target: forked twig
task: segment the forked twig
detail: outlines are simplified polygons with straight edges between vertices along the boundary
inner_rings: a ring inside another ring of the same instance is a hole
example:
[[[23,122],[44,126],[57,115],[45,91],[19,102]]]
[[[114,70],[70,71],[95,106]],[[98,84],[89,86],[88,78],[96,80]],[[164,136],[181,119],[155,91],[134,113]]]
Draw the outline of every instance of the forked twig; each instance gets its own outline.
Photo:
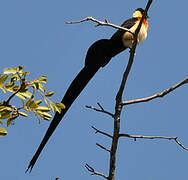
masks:
[[[85,167],[90,173],[91,171],[91,175],[97,175],[102,177],[106,179],[108,179],[108,178],[105,174],[95,171],[94,168],[93,168],[87,164],[86,163]]]
[[[96,107],[86,105],[86,108],[88,108],[98,112],[101,112],[111,116],[113,118],[114,118],[114,114],[111,113],[105,110],[104,109],[100,104],[101,103],[97,103],[100,108],[101,109],[94,108]]]
[[[106,18],[104,22],[96,19],[90,16],[88,17],[87,17],[81,20],[75,21],[69,21],[65,23],[69,24],[73,24],[80,23],[87,21],[92,21],[97,23],[97,25],[95,25],[95,27],[100,26],[110,26],[114,28],[119,29],[130,32],[131,34],[135,34],[133,32],[128,29],[121,26],[116,25],[108,22],[108,21]]]

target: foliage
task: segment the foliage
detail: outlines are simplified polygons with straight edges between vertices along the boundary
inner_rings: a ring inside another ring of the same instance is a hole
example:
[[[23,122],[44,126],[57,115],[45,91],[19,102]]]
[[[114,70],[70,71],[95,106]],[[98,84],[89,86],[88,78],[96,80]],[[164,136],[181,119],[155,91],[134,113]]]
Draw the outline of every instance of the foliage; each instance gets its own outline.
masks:
[[[5,93],[10,92],[11,94],[8,98],[7,100],[0,102],[0,124],[3,125],[6,120],[6,125],[7,127],[14,123],[13,122],[13,121],[20,116],[24,117],[28,117],[28,113],[34,113],[37,118],[38,116],[39,124],[41,119],[48,120],[52,117],[49,113],[52,110],[53,113],[57,112],[61,113],[61,110],[65,108],[64,104],[59,102],[55,103],[51,100],[49,98],[55,93],[52,91],[46,92],[46,87],[43,85],[47,83],[47,76],[42,76],[36,79],[30,81],[25,78],[31,73],[29,72],[24,71],[24,67],[18,66],[20,67],[14,68],[8,68],[4,69],[2,74],[0,74],[0,89]],[[20,105],[19,107],[12,104],[11,103],[12,98],[14,97],[17,96],[21,101],[20,100]],[[0,136],[5,136],[8,132],[5,128],[1,127],[0,128]],[[37,93],[38,95],[39,93],[42,98],[36,100]],[[45,106],[40,105],[43,101],[45,105]]]

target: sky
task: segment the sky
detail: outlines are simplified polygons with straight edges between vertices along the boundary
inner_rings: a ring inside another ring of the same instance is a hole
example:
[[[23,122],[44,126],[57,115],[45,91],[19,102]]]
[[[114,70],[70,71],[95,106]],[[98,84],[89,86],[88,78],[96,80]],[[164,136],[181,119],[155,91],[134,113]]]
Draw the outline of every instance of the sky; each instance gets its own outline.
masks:
[[[86,22],[79,24],[69,25],[64,22],[68,21],[79,20],[88,16],[92,16],[100,20],[108,19],[109,22],[120,25],[125,20],[131,17],[134,10],[140,7],[144,8],[147,1],[141,0],[137,1],[81,0],[83,1],[65,0],[8,0],[0,2],[0,51],[1,71],[7,67],[26,66],[26,70],[31,72],[30,80],[43,75],[48,75],[47,89],[55,91],[53,101],[60,101],[69,85],[84,64],[84,60],[88,47],[97,40],[110,37],[116,30],[110,27],[94,27],[94,22]],[[20,118],[15,121],[15,125],[8,128],[8,135],[0,138],[1,153],[0,170],[0,179],[7,180],[55,180],[56,177],[60,177],[64,180],[73,179],[101,179],[101,177],[93,176],[83,167],[87,163],[98,171],[108,174],[109,166],[109,154],[96,146],[96,142],[110,149],[110,139],[94,132],[91,125],[112,135],[113,120],[104,114],[95,112],[85,108],[85,104],[97,107],[98,101],[108,111],[114,113],[115,97],[121,82],[122,75],[128,62],[129,52],[125,51],[113,58],[109,64],[98,72],[74,103],[47,144],[30,175],[24,173],[30,161],[42,139],[50,123],[46,120],[38,124],[37,119],[32,115],[28,118]],[[148,13],[150,15],[148,37],[137,49],[135,58],[123,97],[124,100],[146,97],[164,90],[179,82],[188,76],[187,45],[188,38],[186,34],[188,32],[187,13],[188,1],[154,1]],[[123,137],[119,142],[117,154],[116,180],[124,179],[135,180],[139,179],[150,180],[178,180],[176,179],[187,180],[187,171],[188,153],[172,141],[162,140],[140,140],[135,141]],[[188,125],[187,110],[188,85],[184,85],[165,97],[145,103],[130,105],[124,108],[121,117],[121,133],[145,135],[177,136],[182,143],[188,147]],[[0,92],[1,102],[7,96]]]

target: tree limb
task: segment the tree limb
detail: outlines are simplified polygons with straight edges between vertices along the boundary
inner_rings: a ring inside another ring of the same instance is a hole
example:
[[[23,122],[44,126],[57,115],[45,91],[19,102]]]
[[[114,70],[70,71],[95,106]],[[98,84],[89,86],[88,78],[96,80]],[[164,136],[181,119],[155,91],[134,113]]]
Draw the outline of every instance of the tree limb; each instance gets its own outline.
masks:
[[[139,24],[135,32],[134,36],[133,47],[131,48],[130,55],[129,59],[128,64],[125,71],[123,75],[122,81],[118,92],[116,96],[116,102],[114,118],[114,126],[112,143],[110,157],[110,162],[109,175],[109,179],[107,180],[114,180],[115,178],[116,159],[116,154],[118,143],[120,127],[120,117],[122,109],[122,105],[121,104],[122,100],[122,96],[127,80],[128,76],[132,66],[136,49],[137,43],[137,37],[144,19],[146,16],[147,12],[149,9],[152,2],[152,0],[148,0],[148,2],[144,11],[143,15]]]
[[[187,151],[188,151],[188,148],[183,145],[178,139],[178,137],[174,137],[162,136],[151,136],[137,135],[123,134],[119,134],[119,137],[125,137],[134,139],[136,141],[138,138],[143,139],[161,139],[174,140],[175,142],[176,143],[182,148]]]
[[[143,102],[147,102],[152,100],[156,98],[160,98],[159,97],[161,98],[173,91],[179,87],[187,83],[188,83],[188,77],[186,78],[182,81],[171,87],[161,92],[148,97],[137,99],[127,101],[123,101],[121,104],[122,106],[126,105],[139,103]]]
[[[105,19],[105,22],[101,21],[98,20],[90,16],[88,17],[87,17],[81,20],[75,21],[65,22],[68,24],[72,24],[81,23],[87,21],[92,21],[97,23],[97,25],[95,25],[96,27],[99,26],[110,26],[114,28],[119,29],[130,32],[130,33],[134,35],[135,34],[128,29],[114,24],[109,23],[107,19]]]

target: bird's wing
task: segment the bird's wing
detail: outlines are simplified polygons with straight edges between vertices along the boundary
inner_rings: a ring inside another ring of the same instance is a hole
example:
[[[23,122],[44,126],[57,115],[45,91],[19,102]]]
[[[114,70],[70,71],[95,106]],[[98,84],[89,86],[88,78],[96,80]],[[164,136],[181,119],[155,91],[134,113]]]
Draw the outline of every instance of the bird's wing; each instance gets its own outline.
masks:
[[[121,26],[125,28],[129,29],[135,25],[138,19],[136,18],[131,18],[127,20],[126,20]],[[121,29],[117,30],[115,34],[113,34],[113,37],[112,35],[111,40],[121,40],[122,42],[122,37],[125,32],[124,30],[119,30]]]

